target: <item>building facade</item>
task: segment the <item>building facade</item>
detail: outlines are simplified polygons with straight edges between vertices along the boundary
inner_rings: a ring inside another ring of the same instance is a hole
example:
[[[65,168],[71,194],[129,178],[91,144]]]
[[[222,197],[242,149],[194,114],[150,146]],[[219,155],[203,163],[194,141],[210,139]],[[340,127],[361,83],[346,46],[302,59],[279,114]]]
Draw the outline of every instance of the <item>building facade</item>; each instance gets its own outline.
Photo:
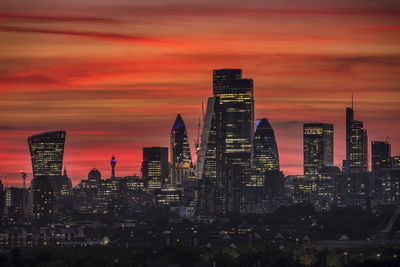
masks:
[[[33,174],[34,178],[38,176],[61,176],[62,174],[64,147],[66,135],[65,131],[54,131],[52,132],[46,132],[36,135],[34,135],[28,138],[28,142],[32,164]]]
[[[374,172],[380,170],[380,169],[391,168],[391,147],[388,141],[372,141],[371,144],[371,161],[372,171]]]
[[[224,208],[224,212],[229,213],[240,213],[243,209],[243,188],[246,181],[250,178],[251,152],[251,142],[254,131],[254,109],[253,86],[253,80],[242,78],[242,69],[222,69],[213,71],[213,92],[214,96],[219,97],[219,102],[221,113],[220,122],[222,137],[222,170],[221,175],[224,182],[224,197],[225,203]]]
[[[332,166],[333,164],[334,145],[333,140],[333,124],[317,123],[305,123],[303,129],[304,153],[304,175],[312,179],[317,179],[321,170],[323,166]]]
[[[170,132],[170,148],[171,170],[171,183],[175,185],[180,185],[184,181],[188,179],[192,174],[192,161],[188,137],[185,124],[179,112]]]
[[[142,176],[146,183],[149,189],[161,189],[168,180],[169,175],[168,160],[168,148],[160,147],[144,147],[143,150],[142,172]]]
[[[349,157],[350,155],[348,166],[349,166],[348,173],[359,173],[368,171],[368,142],[367,131],[364,127],[362,121],[353,120],[350,131],[350,138]]]

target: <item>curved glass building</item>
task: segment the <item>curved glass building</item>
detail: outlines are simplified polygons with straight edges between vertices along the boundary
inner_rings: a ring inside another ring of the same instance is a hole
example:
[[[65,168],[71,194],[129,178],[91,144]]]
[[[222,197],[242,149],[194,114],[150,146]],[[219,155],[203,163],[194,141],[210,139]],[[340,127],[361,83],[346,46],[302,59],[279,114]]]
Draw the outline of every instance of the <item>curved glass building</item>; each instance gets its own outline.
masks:
[[[65,131],[53,131],[51,132],[46,132],[35,135],[29,137],[27,141],[29,146],[32,164],[33,174],[34,177],[41,176],[62,176],[62,171],[64,148],[66,133]]]

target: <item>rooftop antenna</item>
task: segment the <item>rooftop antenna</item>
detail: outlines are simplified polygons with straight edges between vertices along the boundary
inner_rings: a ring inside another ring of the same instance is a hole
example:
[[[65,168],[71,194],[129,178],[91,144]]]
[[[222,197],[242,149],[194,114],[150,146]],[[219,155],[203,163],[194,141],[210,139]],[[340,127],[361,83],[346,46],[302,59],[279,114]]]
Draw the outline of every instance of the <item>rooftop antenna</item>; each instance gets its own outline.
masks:
[[[352,92],[352,110],[354,110],[354,97]]]

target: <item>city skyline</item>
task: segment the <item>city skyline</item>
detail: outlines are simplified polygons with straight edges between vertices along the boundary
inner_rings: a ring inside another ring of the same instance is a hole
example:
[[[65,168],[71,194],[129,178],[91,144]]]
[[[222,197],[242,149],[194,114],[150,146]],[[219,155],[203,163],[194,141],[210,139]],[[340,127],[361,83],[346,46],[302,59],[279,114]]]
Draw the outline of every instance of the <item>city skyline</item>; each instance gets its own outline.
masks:
[[[341,166],[345,155],[345,107],[349,106],[354,92],[356,117],[368,130],[368,152],[372,141],[384,141],[389,135],[393,155],[397,155],[400,150],[400,141],[397,137],[400,130],[398,76],[399,61],[398,40],[400,6],[394,1],[365,1],[333,2],[306,1],[299,3],[265,3],[250,1],[246,7],[234,4],[228,8],[223,1],[218,5],[206,1],[198,4],[175,1],[155,2],[151,7],[139,2],[130,6],[123,1],[116,1],[105,8],[80,1],[62,1],[55,7],[48,1],[32,4],[4,0],[0,6],[0,33],[2,44],[0,88],[1,92],[0,173],[2,181],[7,174],[8,185],[21,185],[20,170],[28,173],[28,179],[33,178],[26,138],[45,131],[63,130],[67,132],[64,161],[74,185],[94,167],[106,174],[110,173],[110,155],[117,157],[116,176],[140,174],[142,147],[154,146],[169,147],[169,131],[178,111],[184,116],[191,149],[193,151],[202,102],[206,103],[212,86],[211,69],[228,68],[240,68],[244,70],[243,76],[255,79],[255,119],[266,117],[274,129],[279,152],[281,169],[286,175],[302,173],[303,165],[302,123],[318,121],[335,125],[335,152],[334,165]],[[43,7],[53,7],[50,15]]]
[[[371,144],[375,142],[388,142],[389,138],[384,141],[378,140],[373,140],[367,143],[370,149],[368,149],[367,153],[368,159],[367,163],[368,167],[368,171],[372,171],[372,146]],[[31,137],[28,138],[28,141],[34,137],[37,136],[47,135],[55,133],[62,133],[64,138],[63,143],[63,151],[64,149],[64,144],[66,141],[64,136],[68,135],[65,131],[47,131],[49,132],[45,132],[37,133]],[[334,142],[334,148],[332,152],[334,158],[335,158],[334,164],[331,166],[337,166],[341,168],[342,168],[344,163],[340,165],[335,163],[337,163],[335,153],[335,148],[336,144]],[[180,113],[178,113],[174,123],[173,130],[178,121],[179,122],[184,126]],[[307,125],[324,125],[323,123],[319,122],[315,122],[311,123],[310,122],[306,123],[303,123],[302,126],[304,128]],[[81,180],[82,178],[86,177],[86,173],[83,177],[80,177],[74,180],[71,176],[71,178],[73,185],[74,185],[78,184]],[[134,175],[140,175],[141,177],[143,170],[143,161],[142,159],[140,168],[139,173],[134,173]],[[20,187],[21,181],[20,182],[20,177],[18,177],[19,182],[18,180],[15,184],[11,184],[8,186],[15,186]],[[107,173],[113,169],[110,165],[109,168],[105,168],[101,170],[102,172]],[[158,148],[163,147],[156,143],[153,143],[153,145],[148,146],[154,148]],[[260,119],[256,119],[258,120],[254,120],[254,129],[255,127],[253,134],[256,134],[255,130],[257,125],[257,121],[262,120]],[[120,177],[132,175],[132,173],[128,173],[126,174],[120,175],[116,175],[116,177]],[[57,168],[61,168],[66,169],[66,165],[65,162]],[[170,162],[172,161],[170,153],[166,150],[168,155],[169,155],[168,160]],[[302,167],[304,170],[304,154],[301,163]],[[200,133],[202,133],[203,129],[203,122],[201,122]],[[337,139],[336,135],[337,134],[332,132],[332,136],[335,140]],[[192,155],[196,154],[195,150],[197,149],[194,146]],[[303,169],[301,173],[295,173],[293,174],[299,175],[303,175]],[[352,97],[352,103],[351,101],[352,109],[354,104],[353,99],[353,94]],[[393,152],[392,156],[397,156],[397,152]],[[346,115],[349,108],[347,106],[345,109]],[[189,140],[189,143],[191,147],[196,145],[192,144]],[[143,145],[142,149],[149,149],[144,146]],[[284,175],[294,175],[290,173],[288,174],[284,173]],[[110,156],[115,160],[115,156],[114,155]],[[111,178],[113,177],[108,177],[106,173],[105,178]],[[33,174],[32,177],[27,177],[31,179],[35,178],[34,177]],[[346,118],[343,123],[346,124]],[[301,134],[303,134],[304,129],[303,128]],[[235,71],[238,69],[232,69],[231,70]],[[304,139],[304,135],[300,138]],[[27,171],[28,174],[32,172],[28,171]],[[20,176],[20,174],[19,173],[15,174]],[[193,143],[195,143],[195,141],[193,138]],[[66,152],[64,151],[61,153],[63,154]],[[93,169],[98,169],[95,167],[93,167]],[[190,135],[188,138],[190,141]],[[165,149],[168,149],[168,147],[165,147]],[[303,153],[305,153],[303,147]],[[4,181],[8,183],[10,181]],[[240,71],[240,76],[241,74],[241,69]],[[171,138],[170,140],[170,145],[171,143]],[[355,122],[359,122],[357,121],[355,120]],[[143,152],[142,155],[140,156],[143,156]],[[340,160],[337,161],[340,162]],[[171,181],[168,182],[171,183]]]

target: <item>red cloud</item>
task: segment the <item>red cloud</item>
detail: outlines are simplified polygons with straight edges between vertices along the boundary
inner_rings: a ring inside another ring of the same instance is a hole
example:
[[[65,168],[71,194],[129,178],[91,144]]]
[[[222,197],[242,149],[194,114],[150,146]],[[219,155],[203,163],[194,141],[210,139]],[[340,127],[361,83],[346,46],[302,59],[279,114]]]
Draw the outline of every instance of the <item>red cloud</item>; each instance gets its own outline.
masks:
[[[153,38],[145,36],[139,36],[111,33],[90,32],[78,31],[71,31],[55,30],[43,29],[24,27],[4,26],[0,26],[0,31],[10,32],[31,33],[62,35],[90,38],[99,39],[107,41],[121,42],[125,42],[139,44],[161,45],[164,46],[176,45],[176,42],[169,40],[165,40]]]
[[[61,16],[53,15],[31,14],[25,14],[27,13],[22,14],[10,13],[0,13],[0,19],[8,19],[31,20],[45,21],[58,22],[76,22],[99,23],[119,23],[120,21],[116,19],[108,18],[93,17],[75,16],[69,16],[59,15]]]

